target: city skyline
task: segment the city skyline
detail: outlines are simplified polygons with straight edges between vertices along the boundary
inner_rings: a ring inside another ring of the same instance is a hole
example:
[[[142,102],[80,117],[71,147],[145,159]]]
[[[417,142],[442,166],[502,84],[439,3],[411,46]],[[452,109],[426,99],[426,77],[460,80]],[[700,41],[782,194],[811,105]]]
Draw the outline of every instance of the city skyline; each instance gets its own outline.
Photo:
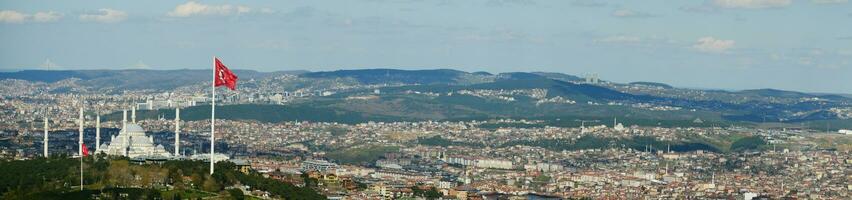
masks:
[[[297,200],[354,199],[445,200],[702,199],[850,199],[852,192],[852,94],[852,25],[852,4],[847,0],[694,0],[690,1],[518,0],[266,0],[94,1],[0,1],[0,100],[0,199],[280,199]]]
[[[577,75],[596,73],[603,79],[619,82],[650,81],[691,88],[748,89],[771,88],[809,92],[852,93],[852,85],[846,84],[850,70],[852,28],[842,24],[852,18],[851,5],[845,0],[829,1],[820,0],[804,1],[774,0],[744,1],[632,2],[572,1],[491,1],[464,2],[444,1],[356,1],[348,2],[312,1],[264,1],[242,2],[216,1],[168,1],[115,3],[103,1],[80,4],[61,2],[30,4],[19,2],[3,2],[0,11],[1,40],[7,45],[0,49],[0,69],[6,71],[24,69],[45,69],[44,65],[52,65],[54,69],[120,69],[135,68],[156,69],[207,68],[211,55],[219,56],[234,68],[264,71],[295,70],[321,71],[372,68],[423,69],[447,68],[473,72],[549,71]]]

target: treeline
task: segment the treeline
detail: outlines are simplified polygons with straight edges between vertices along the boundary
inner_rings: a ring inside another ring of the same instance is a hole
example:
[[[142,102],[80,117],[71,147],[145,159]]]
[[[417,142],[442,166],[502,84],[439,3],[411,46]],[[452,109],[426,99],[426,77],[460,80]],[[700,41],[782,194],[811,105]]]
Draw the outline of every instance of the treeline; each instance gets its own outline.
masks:
[[[638,136],[627,139],[617,138],[608,138],[585,135],[575,140],[567,139],[554,139],[532,140],[517,140],[504,143],[499,147],[505,147],[519,145],[542,147],[550,150],[559,151],[566,150],[571,151],[576,150],[595,149],[618,148],[629,148],[641,151],[648,149],[652,151],[666,150],[670,148],[672,151],[681,152],[694,151],[701,150],[713,152],[720,152],[719,148],[704,143],[686,142],[678,142],[660,141],[655,138],[646,136]]]
[[[263,122],[270,122],[275,123],[289,121],[337,122],[350,124],[357,123],[363,123],[371,121],[400,121],[406,118],[377,115],[344,110],[321,105],[311,104],[285,105],[249,104],[239,104],[237,105],[229,105],[217,106],[218,113],[223,113],[220,115],[216,115],[217,119],[242,120],[253,120]],[[210,118],[210,105],[191,106],[181,110],[181,119],[190,121],[207,120]],[[156,119],[161,115],[168,119],[173,119],[175,115],[174,109],[161,109],[159,110],[143,110],[137,111],[137,118],[142,119]],[[121,112],[116,112],[105,116],[105,120],[110,121],[117,121],[122,119]]]
[[[257,189],[269,192],[275,196],[290,200],[323,200],[327,198],[308,187],[298,187],[294,185],[263,177],[262,175],[256,173],[244,174],[233,170],[229,170],[220,174],[220,176],[227,177],[232,177],[237,181],[254,189]],[[223,167],[234,166],[233,163],[223,163]],[[215,172],[213,176],[217,176]]]
[[[733,142],[730,147],[731,151],[735,151],[754,150],[759,148],[768,144],[762,137],[756,136],[751,136],[747,137],[741,138]]]
[[[256,173],[244,174],[238,171],[235,165],[229,162],[217,162],[215,174],[209,174],[209,164],[202,161],[182,160],[166,161],[160,164],[132,164],[127,158],[112,158],[100,155],[85,157],[83,166],[86,191],[79,191],[80,163],[79,159],[64,157],[41,158],[31,160],[0,162],[0,190],[3,194],[0,198],[5,199],[88,199],[93,195],[110,196],[117,192],[125,191],[134,194],[130,199],[165,199],[188,198],[194,199],[218,194],[223,197],[238,199],[237,196],[243,196],[240,190],[225,190],[227,186],[245,185],[270,192],[273,196],[288,199],[304,200],[326,198],[310,188],[303,188],[266,178]],[[198,190],[207,192],[197,193]]]
[[[62,157],[54,157],[50,158],[39,158],[32,160],[26,160],[0,161],[0,177],[2,177],[0,181],[0,193],[4,194],[2,199],[7,199],[6,195],[13,191],[42,190],[50,190],[62,187],[68,183],[74,183],[73,174],[79,174],[78,170],[79,160]],[[78,183],[80,179],[76,179]]]

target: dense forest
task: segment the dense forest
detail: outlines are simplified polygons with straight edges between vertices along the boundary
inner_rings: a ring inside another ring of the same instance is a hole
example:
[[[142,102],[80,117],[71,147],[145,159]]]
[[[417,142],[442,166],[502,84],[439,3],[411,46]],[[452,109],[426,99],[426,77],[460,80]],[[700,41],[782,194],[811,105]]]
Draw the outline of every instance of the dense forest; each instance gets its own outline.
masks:
[[[755,150],[762,146],[767,144],[767,142],[762,138],[758,136],[752,136],[748,137],[745,137],[738,140],[732,143],[730,148],[733,152],[734,151]]]
[[[132,164],[127,158],[112,158],[101,155],[87,157],[83,158],[84,182],[84,190],[80,191],[80,159],[61,156],[28,160],[0,161],[0,190],[2,199],[90,199],[94,197],[110,198],[115,195],[121,195],[131,199],[196,199],[213,196],[217,196],[223,199],[242,199],[247,195],[238,189],[225,189],[241,185],[265,191],[276,197],[295,200],[326,199],[311,188],[304,188],[266,178],[256,173],[245,174],[236,170],[236,166],[229,162],[218,162],[214,174],[210,175],[208,165],[201,161],[179,160],[172,160],[157,164]]]

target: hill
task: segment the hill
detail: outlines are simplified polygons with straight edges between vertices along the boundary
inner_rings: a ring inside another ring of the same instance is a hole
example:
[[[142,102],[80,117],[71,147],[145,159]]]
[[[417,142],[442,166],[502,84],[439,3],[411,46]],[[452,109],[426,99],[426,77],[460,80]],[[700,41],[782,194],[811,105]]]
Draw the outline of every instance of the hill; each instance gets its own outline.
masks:
[[[813,97],[817,95],[813,95],[800,92],[798,92],[773,89],[772,89],[767,88],[765,89],[743,90],[736,93],[748,95],[767,96],[781,97],[794,98],[798,98]]]
[[[358,123],[372,121],[393,121],[411,119],[403,117],[387,116],[374,114],[370,115],[358,112],[335,109],[329,107],[316,104],[282,105],[254,104],[241,104],[239,105],[229,105],[217,106],[217,119],[244,120],[250,120],[266,122],[302,121],[325,122]],[[190,121],[205,120],[210,119],[210,105],[202,105],[198,106],[188,107],[181,110],[181,119]],[[161,109],[159,110],[143,110],[137,111],[137,118],[142,119],[156,119],[161,115],[168,117],[174,117],[174,109]],[[116,121],[121,120],[121,112],[115,112],[105,116],[105,120]]]
[[[464,76],[482,76],[484,75],[473,74],[461,71],[447,69],[425,70],[408,70],[386,69],[364,69],[362,70],[341,70],[325,72],[315,72],[302,74],[301,77],[314,78],[353,78],[364,84],[393,84],[397,83],[408,84],[458,84],[463,82]]]
[[[177,70],[152,70],[130,69],[128,70],[28,70],[14,72],[0,72],[0,80],[9,79],[16,79],[37,82],[42,82],[51,83],[72,78],[81,80],[81,85],[99,88],[112,88],[132,90],[141,89],[173,89],[178,87],[210,81],[211,74],[210,70],[181,69]],[[261,72],[251,70],[234,70],[239,76],[241,80],[256,79],[268,77],[283,74],[299,74],[303,72],[299,71]]]
[[[572,75],[565,74],[561,73],[547,72],[531,72],[534,74],[538,75],[552,79],[564,81],[579,81],[583,80],[582,78]]]
[[[632,82],[628,84],[637,85],[642,85],[647,86],[658,87],[668,89],[673,89],[674,87],[670,85],[662,83],[652,82],[647,82],[642,81],[638,82]]]
[[[494,75],[486,72],[469,72],[447,69],[420,70],[378,69],[361,69],[318,72],[260,72],[248,70],[237,70],[241,90],[253,92],[240,94],[244,98],[255,98],[295,91],[319,92],[330,91],[337,94],[321,97],[313,96],[286,106],[233,105],[223,107],[233,118],[273,122],[299,120],[351,123],[369,121],[417,120],[449,120],[503,118],[607,118],[618,116],[644,122],[658,120],[673,120],[672,125],[699,118],[716,122],[793,122],[846,119],[829,108],[848,108],[852,100],[839,95],[817,94],[769,89],[730,91],[685,89],[654,82],[634,82],[629,84],[651,86],[652,88],[628,87],[624,84],[605,82],[587,85],[578,77],[561,73],[541,72],[507,72]],[[75,84],[95,89],[77,90],[76,86],[61,85],[47,89],[50,93],[91,92],[119,93],[124,90],[144,90],[152,92],[196,92],[209,78],[208,70],[88,70],[54,71],[32,70],[0,73],[0,79],[17,79],[42,82],[52,82],[74,78]],[[204,119],[206,109],[189,108],[188,113],[198,113],[198,119]],[[529,93],[533,90],[545,91],[543,97],[532,97]],[[375,99],[357,99],[368,95],[374,95]],[[374,89],[380,89],[380,95],[375,94]]]

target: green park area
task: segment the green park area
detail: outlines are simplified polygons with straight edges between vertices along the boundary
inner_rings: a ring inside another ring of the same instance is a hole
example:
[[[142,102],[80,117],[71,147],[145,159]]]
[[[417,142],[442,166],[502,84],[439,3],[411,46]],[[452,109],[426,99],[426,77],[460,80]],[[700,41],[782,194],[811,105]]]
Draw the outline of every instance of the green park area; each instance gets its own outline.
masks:
[[[258,199],[250,191],[266,191],[271,197],[295,200],[326,199],[311,188],[300,187],[264,177],[257,173],[243,173],[237,170],[236,165],[230,162],[217,162],[215,173],[209,175],[209,164],[201,161],[181,160],[172,160],[148,164],[136,164],[125,158],[113,158],[99,155],[84,157],[83,162],[83,190],[80,189],[80,159],[61,156],[28,160],[0,161],[0,187],[1,199],[164,199],[168,200],[181,199]]]

